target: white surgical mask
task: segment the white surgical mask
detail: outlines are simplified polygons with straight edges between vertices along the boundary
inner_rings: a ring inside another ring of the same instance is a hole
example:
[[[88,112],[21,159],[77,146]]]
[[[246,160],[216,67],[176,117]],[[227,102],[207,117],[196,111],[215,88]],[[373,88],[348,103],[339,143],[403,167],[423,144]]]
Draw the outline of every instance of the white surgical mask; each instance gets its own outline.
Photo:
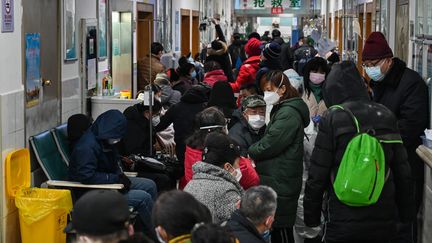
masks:
[[[275,91],[264,91],[264,101],[265,101],[267,105],[273,105],[278,102],[280,98],[279,94]]]
[[[236,168],[234,172],[236,174],[232,174],[238,182],[240,181],[242,177],[242,173],[240,169],[241,168]]]
[[[381,71],[381,67],[379,65],[377,66],[369,67],[365,67],[365,70],[368,76],[373,80],[378,82],[383,80],[385,76]]]
[[[311,72],[309,76],[310,81],[314,84],[317,85],[322,84],[320,83],[324,82],[325,78],[325,74]]]
[[[153,126],[157,126],[160,122],[160,116],[153,116],[152,119],[152,124]]]
[[[265,125],[265,118],[264,116],[256,115],[248,115],[248,123],[251,127],[251,128],[255,130],[259,130],[261,128]]]

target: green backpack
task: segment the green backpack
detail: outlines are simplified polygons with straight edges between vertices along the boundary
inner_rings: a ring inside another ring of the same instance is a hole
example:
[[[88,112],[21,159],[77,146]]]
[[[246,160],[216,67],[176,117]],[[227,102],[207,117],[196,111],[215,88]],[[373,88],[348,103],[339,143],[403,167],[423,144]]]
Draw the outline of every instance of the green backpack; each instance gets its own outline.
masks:
[[[336,195],[340,201],[347,205],[356,207],[372,205],[378,201],[384,185],[389,175],[390,170],[385,174],[386,167],[384,150],[381,143],[403,143],[399,134],[393,134],[377,137],[372,136],[366,132],[361,132],[359,123],[357,119],[351,111],[339,105],[337,105],[330,108],[342,109],[350,114],[356,126],[357,135],[351,139],[346,148],[335,179],[333,175],[331,179],[334,179],[333,186]],[[379,140],[381,138],[384,140]]]

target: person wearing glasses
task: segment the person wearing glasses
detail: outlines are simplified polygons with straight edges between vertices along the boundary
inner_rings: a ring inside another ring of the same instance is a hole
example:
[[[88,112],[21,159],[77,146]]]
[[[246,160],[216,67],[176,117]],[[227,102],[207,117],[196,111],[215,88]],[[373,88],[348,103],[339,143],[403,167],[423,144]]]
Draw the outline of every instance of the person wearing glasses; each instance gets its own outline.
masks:
[[[383,34],[379,32],[372,32],[366,41],[362,55],[363,67],[370,78],[373,93],[372,97],[374,101],[382,104],[392,111],[396,116],[403,143],[407,151],[413,178],[416,184],[415,197],[417,212],[420,207],[423,196],[424,172],[424,166],[422,161],[415,152],[417,147],[422,143],[420,137],[428,125],[429,116],[428,93],[428,88],[420,75],[406,66],[406,63],[397,57],[393,57],[393,53],[386,40]],[[416,227],[413,231],[411,225],[405,225],[400,229],[398,237],[405,236],[400,242],[416,242],[415,238]],[[411,235],[414,231],[414,241],[411,240]],[[406,236],[407,240],[403,240]]]

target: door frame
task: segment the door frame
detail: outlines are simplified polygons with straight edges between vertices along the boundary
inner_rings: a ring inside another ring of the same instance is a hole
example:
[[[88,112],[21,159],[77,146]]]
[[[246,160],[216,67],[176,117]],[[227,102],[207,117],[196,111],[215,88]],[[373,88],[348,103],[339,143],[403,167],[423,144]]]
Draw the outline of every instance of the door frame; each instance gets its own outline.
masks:
[[[56,58],[56,66],[58,71],[56,76],[57,80],[57,91],[56,89],[57,97],[56,125],[61,124],[62,112],[62,70],[63,66],[62,53],[62,35],[63,31],[61,23],[62,23],[62,16],[61,12],[63,7],[63,3],[57,1],[57,18],[56,31],[55,31],[57,47],[56,56],[50,56],[50,58]],[[25,94],[27,85],[26,82],[26,70],[25,53],[26,45],[25,34],[34,32],[32,31],[26,31],[27,26],[24,16],[21,23],[22,29],[21,28],[22,35],[21,39],[22,55],[22,83],[24,87],[24,100],[23,98],[24,106],[24,135],[26,146],[29,146],[28,138],[39,133],[44,131],[39,131],[35,134],[28,134],[27,120],[28,110],[40,105],[43,101],[44,96],[44,86],[42,81],[43,77],[42,69],[40,66],[41,78],[41,85],[42,95],[39,96],[39,101],[37,105],[33,107],[27,107],[26,94]],[[26,12],[24,5],[26,4],[24,0],[21,2],[23,10],[23,17]],[[40,54],[41,58],[43,54],[42,49]],[[30,12],[35,10],[27,10]],[[27,0],[28,1],[35,1],[33,0]],[[66,63],[69,61],[65,61]]]

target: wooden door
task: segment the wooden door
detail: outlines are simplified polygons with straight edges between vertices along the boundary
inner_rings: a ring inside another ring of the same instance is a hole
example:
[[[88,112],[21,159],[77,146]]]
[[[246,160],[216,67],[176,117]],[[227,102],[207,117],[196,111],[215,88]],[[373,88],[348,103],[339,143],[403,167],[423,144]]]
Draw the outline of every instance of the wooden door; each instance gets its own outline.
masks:
[[[337,42],[338,44],[339,42],[339,17],[336,16],[335,18],[334,33],[334,38]],[[339,47],[339,52],[341,52],[341,50]]]
[[[190,14],[190,10],[181,9],[181,55],[186,55],[190,53],[190,42],[191,44],[190,37],[191,33],[190,32],[190,20],[191,22]]]
[[[136,35],[137,41],[137,59],[139,60],[150,54],[150,46],[153,41],[154,37],[154,25],[153,18],[154,20],[153,10],[153,6],[148,4],[137,3],[137,31]]]
[[[330,16],[328,19],[328,28],[327,26],[328,34],[328,38],[331,39],[332,39],[332,19]]]
[[[343,22],[344,24],[343,18],[339,18],[338,25],[338,37],[339,43],[338,41],[339,47],[338,46],[340,53],[341,54],[342,54],[343,40],[344,42],[343,37]]]
[[[197,11],[193,11],[192,22],[192,57],[193,57],[198,53],[199,53],[200,44],[200,40],[199,21],[199,12]]]

